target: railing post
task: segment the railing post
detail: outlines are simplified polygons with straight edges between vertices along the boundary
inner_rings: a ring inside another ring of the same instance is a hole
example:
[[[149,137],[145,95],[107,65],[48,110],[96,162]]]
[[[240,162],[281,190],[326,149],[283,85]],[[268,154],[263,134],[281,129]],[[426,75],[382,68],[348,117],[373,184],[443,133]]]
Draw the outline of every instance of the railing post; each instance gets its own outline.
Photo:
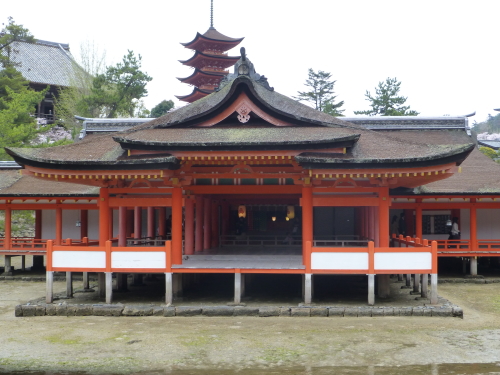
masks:
[[[111,252],[112,242],[109,240],[105,242],[106,263],[106,272],[111,272],[112,265],[111,262]]]
[[[373,306],[375,303],[375,281],[374,260],[374,255],[375,251],[374,246],[374,242],[369,240],[368,245],[368,305]]]
[[[431,284],[431,291],[430,300],[431,304],[437,304],[438,302],[437,285],[438,279],[437,269],[438,265],[437,248],[437,244],[436,240],[431,242],[432,261]]]
[[[165,269],[166,273],[171,273],[172,259],[172,251],[171,242],[172,241],[169,240],[165,241],[166,262]]]
[[[53,241],[48,239],[47,244],[47,253],[46,276],[46,303],[52,303],[53,301],[53,280],[52,261]]]
[[[306,268],[306,273],[311,273],[311,266],[312,248],[312,242],[310,241],[306,241],[306,248],[305,255],[304,264]]]

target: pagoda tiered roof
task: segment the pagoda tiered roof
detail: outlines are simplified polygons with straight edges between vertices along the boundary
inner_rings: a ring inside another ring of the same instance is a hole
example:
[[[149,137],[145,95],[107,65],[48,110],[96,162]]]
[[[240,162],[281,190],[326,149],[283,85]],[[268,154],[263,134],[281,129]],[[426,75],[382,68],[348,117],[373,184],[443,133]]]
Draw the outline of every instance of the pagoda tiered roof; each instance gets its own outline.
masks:
[[[184,78],[178,78],[181,82],[193,85],[193,86],[200,87],[205,85],[218,87],[220,81],[224,76],[228,74],[228,72],[223,70],[224,71],[209,71],[196,69],[191,76]]]
[[[238,45],[245,38],[232,38],[225,35],[217,31],[214,27],[210,27],[204,34],[197,33],[196,37],[191,41],[187,43],[180,43],[185,47],[194,50],[200,51],[215,50],[224,52]]]
[[[229,73],[225,69],[234,65],[238,60],[240,56],[228,56],[225,52],[239,44],[244,38],[231,38],[223,35],[212,26],[203,34],[197,33],[195,39],[188,43],[180,43],[184,46],[195,51],[194,55],[189,59],[179,61],[183,64],[195,68],[195,71],[189,77],[183,78],[177,78],[183,82],[197,87],[191,94],[176,97],[180,100],[185,101],[190,103],[196,101],[214,91],[218,86],[223,76]]]
[[[192,67],[200,69],[208,67],[219,69],[225,69],[232,66],[239,60],[239,56],[235,56],[217,55],[209,54],[198,51],[196,51],[194,55],[190,59],[186,60],[178,60],[183,64]]]

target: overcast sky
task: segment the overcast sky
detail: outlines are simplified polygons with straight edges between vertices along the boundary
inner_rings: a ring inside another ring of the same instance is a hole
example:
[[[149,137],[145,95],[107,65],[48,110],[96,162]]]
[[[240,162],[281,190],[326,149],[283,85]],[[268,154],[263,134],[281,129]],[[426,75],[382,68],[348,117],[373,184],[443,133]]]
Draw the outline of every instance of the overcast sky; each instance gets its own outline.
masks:
[[[500,67],[499,34],[500,0],[411,1],[311,0],[256,0],[248,1],[214,0],[214,26],[220,32],[231,37],[245,37],[243,44],[258,73],[265,75],[276,91],[291,97],[304,88],[308,68],[330,72],[336,81],[335,90],[338,100],[344,100],[345,116],[353,116],[353,111],[369,109],[364,96],[366,89],[373,93],[376,85],[388,77],[395,77],[402,82],[402,94],[408,97],[407,103],[422,116],[461,115],[478,112],[471,120],[483,121],[500,106]],[[30,30],[36,38],[69,44],[73,54],[78,57],[81,44],[88,41],[98,44],[106,53],[108,65],[117,63],[129,48],[143,57],[143,68],[153,79],[147,86],[149,94],[145,101],[146,107],[151,108],[164,99],[171,99],[181,106],[174,95],[187,95],[193,88],[179,82],[175,77],[188,77],[192,70],[177,61],[191,57],[193,53],[179,44],[193,40],[197,32],[203,33],[210,27],[210,0],[157,1],[101,0],[74,1],[54,0],[44,3],[32,0],[3,2],[0,15],[1,23],[11,16]],[[239,56],[239,47],[229,53]]]

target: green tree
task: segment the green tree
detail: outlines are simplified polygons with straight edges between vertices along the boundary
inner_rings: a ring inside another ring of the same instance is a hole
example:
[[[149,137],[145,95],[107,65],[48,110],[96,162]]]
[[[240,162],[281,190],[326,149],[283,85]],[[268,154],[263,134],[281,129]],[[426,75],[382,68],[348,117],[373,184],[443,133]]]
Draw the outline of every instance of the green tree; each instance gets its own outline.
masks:
[[[7,95],[0,99],[0,103],[3,108],[0,112],[0,160],[12,160],[5,152],[4,147],[20,147],[29,146],[29,143],[41,132],[47,130],[45,127],[38,128],[36,119],[30,116],[30,112],[33,112],[35,105],[41,101],[45,95],[45,91],[38,92],[28,89],[17,92],[6,86]]]
[[[481,152],[490,158],[494,160],[499,157],[498,152],[493,149],[489,147],[482,146],[478,148]]]
[[[0,63],[2,67],[13,66],[18,65],[13,60],[14,55],[19,52],[15,48],[15,42],[21,42],[19,41],[30,42],[34,42],[35,40],[33,36],[28,29],[24,28],[23,25],[16,25],[12,17],[8,17],[7,24],[2,23],[2,28],[0,31]]]
[[[146,84],[153,79],[145,73],[141,71],[141,55],[135,56],[133,51],[129,50],[127,55],[123,57],[122,61],[115,66],[108,66],[104,74],[98,74],[94,79],[92,85],[91,94],[85,100],[87,104],[93,107],[99,108],[101,116],[111,118],[122,116],[134,117],[138,111],[142,112],[140,99],[147,96]]]
[[[419,114],[419,112],[410,109],[410,107],[404,105],[408,97],[398,96],[399,94],[401,83],[395,78],[387,78],[385,81],[379,82],[378,87],[375,88],[375,96],[372,96],[370,92],[366,91],[365,96],[367,101],[369,101],[371,109],[362,111],[354,111],[355,114],[362,114],[372,116],[376,115],[387,116],[415,116]]]
[[[308,78],[305,84],[306,87],[310,88],[310,91],[299,91],[297,97],[294,98],[299,101],[307,101],[313,103],[316,109],[327,113],[333,116],[341,116],[344,111],[339,108],[344,105],[344,101],[342,101],[335,103],[336,96],[334,94],[334,84],[337,82],[331,80],[331,73],[320,70],[317,72],[310,68],[308,72]]]
[[[151,117],[153,118],[157,118],[162,116],[169,112],[174,106],[174,102],[171,100],[164,100],[157,104],[151,111]]]

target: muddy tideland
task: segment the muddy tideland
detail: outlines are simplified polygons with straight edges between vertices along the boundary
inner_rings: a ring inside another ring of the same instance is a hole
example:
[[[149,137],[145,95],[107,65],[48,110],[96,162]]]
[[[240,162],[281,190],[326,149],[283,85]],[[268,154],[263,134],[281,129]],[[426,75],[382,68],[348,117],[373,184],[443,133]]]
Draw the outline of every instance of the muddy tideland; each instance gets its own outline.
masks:
[[[439,295],[464,309],[464,318],[414,317],[399,316],[346,318],[256,317],[156,317],[44,316],[15,318],[14,306],[43,297],[46,283],[11,280],[0,282],[0,373],[55,374],[59,373],[112,374],[140,373],[149,374],[275,374],[279,373],[300,374],[453,374],[500,374],[500,312],[500,284],[449,283],[439,285]],[[63,282],[55,282],[53,291],[62,293],[67,285]]]

